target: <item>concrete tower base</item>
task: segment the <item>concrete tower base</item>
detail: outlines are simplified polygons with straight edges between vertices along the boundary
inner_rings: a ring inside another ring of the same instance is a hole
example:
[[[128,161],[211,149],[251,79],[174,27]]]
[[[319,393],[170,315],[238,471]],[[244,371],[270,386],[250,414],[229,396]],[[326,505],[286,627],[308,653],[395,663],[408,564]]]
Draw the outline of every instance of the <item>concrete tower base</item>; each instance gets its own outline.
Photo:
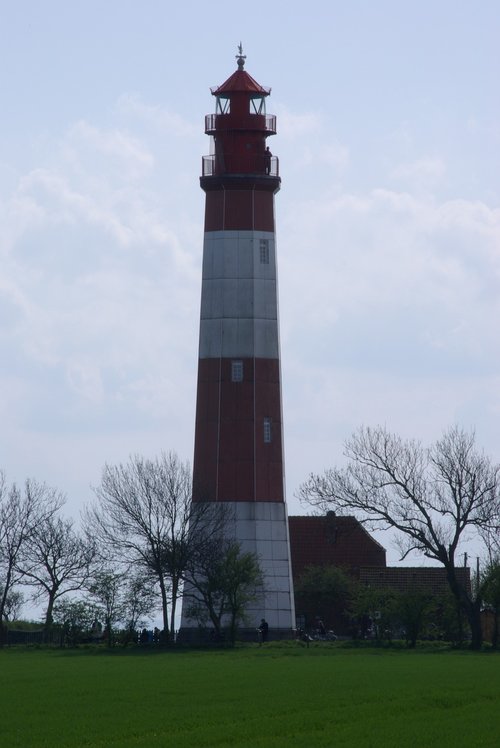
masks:
[[[289,549],[288,523],[285,504],[274,502],[225,502],[232,519],[226,535],[240,543],[242,552],[254,553],[258,558],[264,581],[262,595],[246,608],[246,620],[238,631],[238,640],[256,640],[256,629],[263,617],[269,625],[269,639],[287,639],[292,637],[295,626],[295,617]],[[184,641],[194,641],[206,638],[210,634],[201,629],[197,621],[187,618],[185,601],[182,612],[181,627],[178,639]]]

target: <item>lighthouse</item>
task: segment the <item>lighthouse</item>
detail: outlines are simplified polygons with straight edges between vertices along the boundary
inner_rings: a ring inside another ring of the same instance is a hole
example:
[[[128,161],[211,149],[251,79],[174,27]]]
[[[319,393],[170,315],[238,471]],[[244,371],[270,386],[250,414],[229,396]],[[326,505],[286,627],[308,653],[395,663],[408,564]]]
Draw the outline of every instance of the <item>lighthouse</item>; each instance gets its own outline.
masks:
[[[206,195],[205,210],[197,394],[193,472],[193,502],[224,502],[231,511],[231,534],[243,550],[257,554],[264,579],[264,593],[246,612],[249,625],[253,632],[263,617],[268,623],[271,637],[287,636],[295,624],[288,527],[284,485],[284,465],[274,197],[280,188],[279,163],[267,144],[268,138],[276,133],[276,117],[266,113],[266,101],[271,91],[257,83],[245,69],[245,58],[240,44],[236,71],[221,85],[210,90],[215,100],[215,112],[205,117],[205,131],[211,140],[210,155],[203,157],[200,184]],[[182,630],[197,625],[187,619],[183,611]]]

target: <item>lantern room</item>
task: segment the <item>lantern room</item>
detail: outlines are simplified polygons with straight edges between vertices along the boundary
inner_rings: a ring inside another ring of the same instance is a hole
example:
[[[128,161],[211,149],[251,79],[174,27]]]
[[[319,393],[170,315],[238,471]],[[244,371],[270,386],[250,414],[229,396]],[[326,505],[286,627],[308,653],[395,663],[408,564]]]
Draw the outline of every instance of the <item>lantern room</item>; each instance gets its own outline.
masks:
[[[245,58],[240,45],[237,57],[238,68],[222,85],[212,88],[211,92],[215,99],[215,113],[207,115],[205,119],[205,132],[212,138],[210,155],[203,157],[203,178],[207,177],[239,174],[278,177],[278,159],[272,155],[266,141],[269,136],[276,134],[276,116],[266,114],[266,99],[270,94],[270,89],[262,86],[253,79],[244,69]]]

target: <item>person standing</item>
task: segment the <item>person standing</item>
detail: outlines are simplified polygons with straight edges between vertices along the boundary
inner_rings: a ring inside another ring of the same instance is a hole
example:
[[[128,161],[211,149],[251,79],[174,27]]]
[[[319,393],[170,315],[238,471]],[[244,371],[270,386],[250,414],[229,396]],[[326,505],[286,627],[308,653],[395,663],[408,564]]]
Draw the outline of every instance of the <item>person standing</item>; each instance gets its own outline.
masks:
[[[265,154],[265,171],[266,175],[270,175],[271,173],[271,162],[272,154],[269,148],[270,147],[266,147]]]
[[[260,633],[260,643],[263,643],[267,641],[269,628],[267,621],[263,618],[262,617],[260,625],[258,629]]]

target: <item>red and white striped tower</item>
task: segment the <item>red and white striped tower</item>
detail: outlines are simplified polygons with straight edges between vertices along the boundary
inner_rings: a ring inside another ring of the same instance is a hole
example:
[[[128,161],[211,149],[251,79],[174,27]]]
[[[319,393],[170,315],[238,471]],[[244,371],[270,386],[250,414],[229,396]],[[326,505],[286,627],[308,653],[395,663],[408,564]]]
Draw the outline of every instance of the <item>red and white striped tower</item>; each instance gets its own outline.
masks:
[[[265,103],[270,91],[257,83],[244,69],[245,59],[240,45],[236,71],[220,86],[210,90],[216,99],[216,111],[205,118],[205,130],[212,140],[211,155],[204,157],[200,184],[206,195],[197,400],[193,478],[193,501],[228,502],[234,513],[235,539],[241,543],[243,550],[255,552],[259,558],[265,581],[265,597],[248,613],[252,627],[266,619],[272,632],[289,632],[295,625],[288,528],[284,489],[284,476],[274,201],[274,195],[280,188],[278,161],[266,147],[266,138],[276,133],[276,116],[265,114]],[[183,618],[182,628],[195,625]]]

